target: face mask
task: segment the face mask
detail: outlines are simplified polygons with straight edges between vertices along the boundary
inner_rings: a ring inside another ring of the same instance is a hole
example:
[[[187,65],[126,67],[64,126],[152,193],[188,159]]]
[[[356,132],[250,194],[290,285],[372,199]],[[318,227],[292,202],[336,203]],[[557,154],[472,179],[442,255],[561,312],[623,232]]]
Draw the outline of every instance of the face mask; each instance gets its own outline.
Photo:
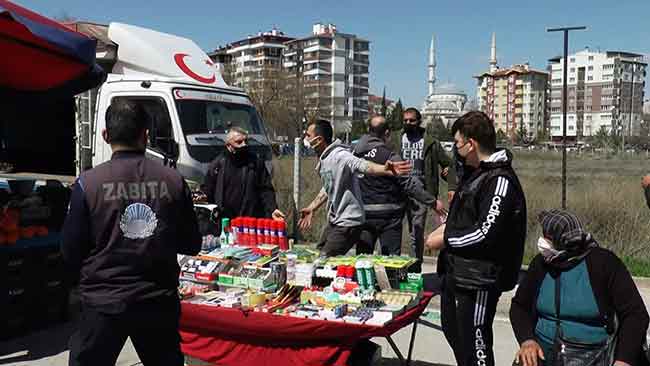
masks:
[[[456,145],[455,143],[452,148],[453,154],[453,156],[455,160],[456,161],[462,165],[465,165],[466,161],[466,157],[461,156]]]
[[[549,263],[564,253],[564,251],[560,251],[553,248],[552,244],[544,237],[540,237],[537,244],[538,250],[543,257],[545,262]]]
[[[412,124],[406,124],[405,123],[404,128],[405,133],[410,134],[415,134],[418,132],[419,132],[420,127],[416,125]]]
[[[242,146],[240,147],[233,147],[234,153],[235,155],[240,156],[244,156],[247,154],[248,150],[248,146]]]
[[[318,137],[316,137],[310,141],[308,138],[309,137],[304,137],[303,142],[304,146],[308,149],[314,149],[314,147],[312,147],[311,141],[315,140]]]

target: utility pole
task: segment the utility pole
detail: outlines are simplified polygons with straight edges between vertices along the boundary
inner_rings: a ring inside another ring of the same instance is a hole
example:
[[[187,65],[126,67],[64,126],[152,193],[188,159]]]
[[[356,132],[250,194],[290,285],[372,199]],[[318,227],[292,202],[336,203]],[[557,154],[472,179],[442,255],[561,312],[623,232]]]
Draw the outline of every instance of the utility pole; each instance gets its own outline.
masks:
[[[562,97],[563,113],[563,132],[562,165],[562,208],[566,210],[566,165],[567,161],[566,150],[567,141],[566,137],[567,125],[567,84],[568,62],[568,35],[569,31],[578,30],[586,30],[587,28],[583,26],[577,27],[569,27],[553,28],[547,29],[547,32],[563,32],[564,38],[564,53],[563,76],[563,93]]]

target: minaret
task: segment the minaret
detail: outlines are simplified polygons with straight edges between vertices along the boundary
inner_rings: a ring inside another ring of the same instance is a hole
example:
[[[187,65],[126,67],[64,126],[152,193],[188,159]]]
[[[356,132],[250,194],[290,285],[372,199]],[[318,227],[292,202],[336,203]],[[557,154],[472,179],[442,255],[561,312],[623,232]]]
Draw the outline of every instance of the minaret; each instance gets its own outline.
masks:
[[[428,69],[429,73],[428,82],[428,95],[432,95],[434,93],[435,75],[436,62],[435,55],[435,47],[434,34],[432,36],[429,53],[429,62]]]
[[[496,44],[496,35],[493,31],[492,35],[491,46],[490,71],[491,72],[493,72],[497,70],[497,65]]]

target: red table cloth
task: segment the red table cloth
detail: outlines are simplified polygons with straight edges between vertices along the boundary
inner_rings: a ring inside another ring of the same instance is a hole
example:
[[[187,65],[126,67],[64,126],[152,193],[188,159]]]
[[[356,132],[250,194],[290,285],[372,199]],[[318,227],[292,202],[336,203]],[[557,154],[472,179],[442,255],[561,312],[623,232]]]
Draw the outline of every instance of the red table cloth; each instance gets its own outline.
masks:
[[[404,312],[382,327],[329,321],[307,319],[234,309],[193,304],[183,303],[180,324],[181,348],[183,353],[214,365],[256,365],[320,365],[345,366],[355,344],[361,340],[376,337],[387,337],[418,319],[433,296],[433,293],[424,293],[417,305]]]

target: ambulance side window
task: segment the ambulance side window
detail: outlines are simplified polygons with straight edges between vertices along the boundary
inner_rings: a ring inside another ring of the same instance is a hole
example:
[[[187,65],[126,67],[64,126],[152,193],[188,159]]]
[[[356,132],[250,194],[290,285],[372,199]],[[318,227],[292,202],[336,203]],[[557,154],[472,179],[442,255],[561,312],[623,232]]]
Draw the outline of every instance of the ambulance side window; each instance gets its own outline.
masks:
[[[114,99],[124,99],[135,102],[142,105],[149,116],[150,120],[149,132],[149,136],[146,147],[162,154],[168,153],[172,148],[174,141],[173,131],[169,111],[165,102],[162,98],[156,97],[143,97],[139,96],[127,97],[114,97]]]

